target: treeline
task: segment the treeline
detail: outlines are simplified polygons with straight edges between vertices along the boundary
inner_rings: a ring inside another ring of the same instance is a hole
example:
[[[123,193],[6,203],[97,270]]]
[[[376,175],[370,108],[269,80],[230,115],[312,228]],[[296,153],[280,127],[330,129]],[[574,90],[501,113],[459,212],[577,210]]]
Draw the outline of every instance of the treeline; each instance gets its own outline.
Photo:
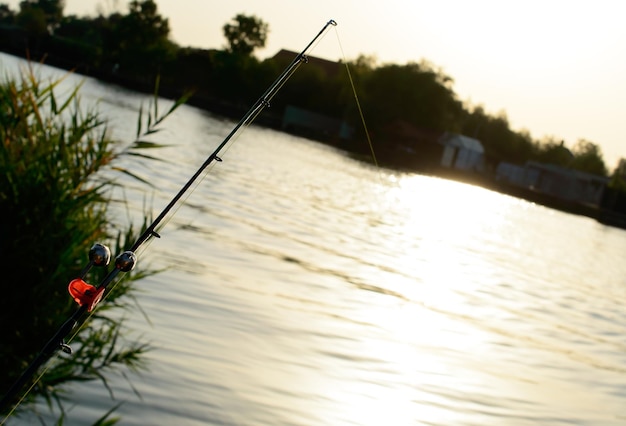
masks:
[[[253,51],[265,45],[269,29],[266,23],[254,16],[238,15],[223,26],[227,47],[223,49],[201,49],[179,46],[171,41],[168,19],[161,16],[154,0],[130,1],[127,12],[98,13],[95,17],[64,16],[62,0],[23,0],[16,12],[0,3],[0,49],[22,56],[27,53],[34,59],[44,59],[47,63],[126,85],[136,89],[152,91],[158,75],[162,96],[179,96],[183,91],[191,90],[195,93],[189,102],[224,114],[240,115],[269,85],[285,66],[288,60],[282,55],[259,61]],[[600,146],[582,138],[570,150],[556,136],[535,140],[529,132],[512,130],[504,113],[493,115],[480,106],[468,105],[461,101],[453,90],[453,79],[427,61],[403,64],[377,64],[373,58],[361,56],[348,63],[376,152],[384,153],[390,162],[403,156],[397,134],[398,122],[426,132],[451,131],[479,139],[484,147],[488,167],[492,169],[501,161],[522,164],[534,160],[605,176],[609,175]],[[299,69],[273,102],[265,117],[267,124],[277,124],[286,106],[292,105],[344,121],[356,129],[356,141],[346,148],[357,149],[366,147],[363,128],[347,74],[341,64],[312,62]],[[616,181],[624,182],[625,159],[612,173]]]

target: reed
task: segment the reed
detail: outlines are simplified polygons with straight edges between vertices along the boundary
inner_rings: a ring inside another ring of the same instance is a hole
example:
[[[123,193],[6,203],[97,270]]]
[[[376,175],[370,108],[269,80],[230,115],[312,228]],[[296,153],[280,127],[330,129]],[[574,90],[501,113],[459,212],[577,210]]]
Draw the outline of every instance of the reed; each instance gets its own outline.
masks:
[[[157,132],[164,119],[187,99],[182,98],[163,114],[159,115],[156,92],[147,109],[139,111],[136,140],[125,144],[112,139],[107,122],[95,108],[84,108],[79,98],[80,84],[61,98],[57,93],[63,78],[47,81],[38,77],[34,65],[28,65],[15,77],[6,75],[0,85],[0,249],[0,265],[2,272],[0,306],[0,395],[4,393],[35,357],[50,336],[77,307],[67,293],[67,283],[79,274],[87,260],[87,251],[96,242],[107,244],[115,254],[131,245],[152,218],[146,213],[140,226],[128,225],[121,230],[111,224],[111,191],[120,173],[145,181],[131,171],[120,166],[120,158],[131,155],[153,158],[145,151],[160,145],[145,140],[145,136]],[[149,348],[146,343],[125,339],[124,312],[128,307],[138,308],[131,282],[154,272],[143,269],[124,276],[72,339],[73,354],[60,356],[48,364],[45,372],[26,394],[18,410],[33,409],[36,397],[44,397],[51,409],[56,406],[64,417],[63,402],[69,383],[99,380],[111,391],[106,377],[114,370],[125,372],[145,367],[142,356]],[[93,268],[85,279],[97,283],[107,272],[101,268]],[[109,413],[100,421],[107,424]]]

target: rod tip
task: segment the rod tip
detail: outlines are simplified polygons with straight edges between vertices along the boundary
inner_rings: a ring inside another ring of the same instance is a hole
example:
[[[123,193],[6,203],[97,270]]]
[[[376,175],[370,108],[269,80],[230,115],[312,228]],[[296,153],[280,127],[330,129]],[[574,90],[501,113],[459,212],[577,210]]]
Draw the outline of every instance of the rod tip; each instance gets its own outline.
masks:
[[[328,22],[329,25],[337,26],[337,22],[335,20],[331,19]]]

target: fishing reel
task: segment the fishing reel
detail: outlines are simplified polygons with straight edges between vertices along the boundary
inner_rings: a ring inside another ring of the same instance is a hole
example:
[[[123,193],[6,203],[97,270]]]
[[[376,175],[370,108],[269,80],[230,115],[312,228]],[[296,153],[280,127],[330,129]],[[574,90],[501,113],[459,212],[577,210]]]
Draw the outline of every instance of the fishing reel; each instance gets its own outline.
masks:
[[[76,303],[85,308],[90,313],[102,299],[107,286],[110,282],[117,272],[127,272],[133,269],[136,263],[136,255],[131,251],[126,251],[117,256],[115,260],[116,273],[110,273],[97,287],[84,281],[84,278],[89,270],[94,266],[99,267],[107,267],[111,259],[111,253],[109,247],[98,243],[93,245],[89,251],[89,261],[87,265],[83,270],[78,278],[71,280],[68,286],[68,291]],[[63,341],[59,342],[60,348],[64,353],[71,354],[72,350],[70,346]]]
[[[102,298],[108,284],[114,276],[110,273],[101,284],[97,287],[84,281],[84,278],[89,270],[94,266],[99,267],[105,267],[109,265],[111,258],[109,247],[99,243],[93,245],[89,251],[89,262],[83,270],[78,278],[71,280],[68,286],[68,291],[72,297],[81,307],[86,306],[88,311],[91,312]],[[115,262],[116,270],[122,272],[128,272],[132,270],[136,263],[136,255],[131,251],[125,251],[116,257]]]
[[[103,244],[95,243],[89,251],[89,261],[88,268],[92,266],[105,267],[109,265],[111,258],[111,253],[109,248]],[[116,257],[115,264],[116,268],[123,272],[128,272],[135,268],[134,267],[136,262],[136,255],[131,251],[125,251]],[[88,269],[80,275],[84,277]]]

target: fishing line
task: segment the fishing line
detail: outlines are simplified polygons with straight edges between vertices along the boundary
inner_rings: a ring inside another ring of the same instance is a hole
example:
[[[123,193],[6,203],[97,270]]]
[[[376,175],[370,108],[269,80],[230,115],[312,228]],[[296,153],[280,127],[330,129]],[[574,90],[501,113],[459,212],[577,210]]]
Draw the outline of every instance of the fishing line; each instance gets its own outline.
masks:
[[[25,398],[49,367],[44,365],[60,349],[71,354],[71,349],[66,342],[66,338],[73,339],[86,323],[85,317],[89,319],[97,305],[121,280],[118,275],[122,272],[130,272],[135,266],[137,257],[136,253],[144,250],[155,237],[160,238],[158,231],[165,226],[182,205],[181,200],[184,202],[203,180],[216,162],[221,162],[221,151],[229,148],[243,130],[249,126],[265,107],[269,107],[272,99],[301,64],[307,62],[306,52],[317,44],[328,28],[338,24],[333,20],[329,20],[318,33],[269,87],[218,146],[195,172],[166,206],[137,239],[130,249],[120,254],[115,258],[114,267],[96,286],[87,283],[83,280],[92,266],[108,267],[111,257],[108,247],[96,243],[89,251],[89,262],[78,277],[67,286],[71,296],[80,306],[61,326],[2,398],[0,402],[0,409],[5,409],[17,396],[17,401],[1,424],[3,424]],[[23,395],[19,397],[23,387],[34,380]],[[42,374],[37,373],[44,366]]]
[[[348,77],[356,104],[366,137],[369,146],[373,161],[376,167],[380,172],[380,168],[373,146],[367,126],[364,114],[362,110],[358,95],[355,86],[350,69],[348,61],[347,61],[339,35],[337,27],[335,27],[335,32],[337,39],[338,43],[346,69]]]
[[[36,378],[30,386],[26,390],[23,394],[2,420],[0,423],[0,426],[4,425],[8,419],[12,416],[15,411],[21,404],[28,395],[49,369],[51,365],[45,365],[40,374],[38,374]]]

